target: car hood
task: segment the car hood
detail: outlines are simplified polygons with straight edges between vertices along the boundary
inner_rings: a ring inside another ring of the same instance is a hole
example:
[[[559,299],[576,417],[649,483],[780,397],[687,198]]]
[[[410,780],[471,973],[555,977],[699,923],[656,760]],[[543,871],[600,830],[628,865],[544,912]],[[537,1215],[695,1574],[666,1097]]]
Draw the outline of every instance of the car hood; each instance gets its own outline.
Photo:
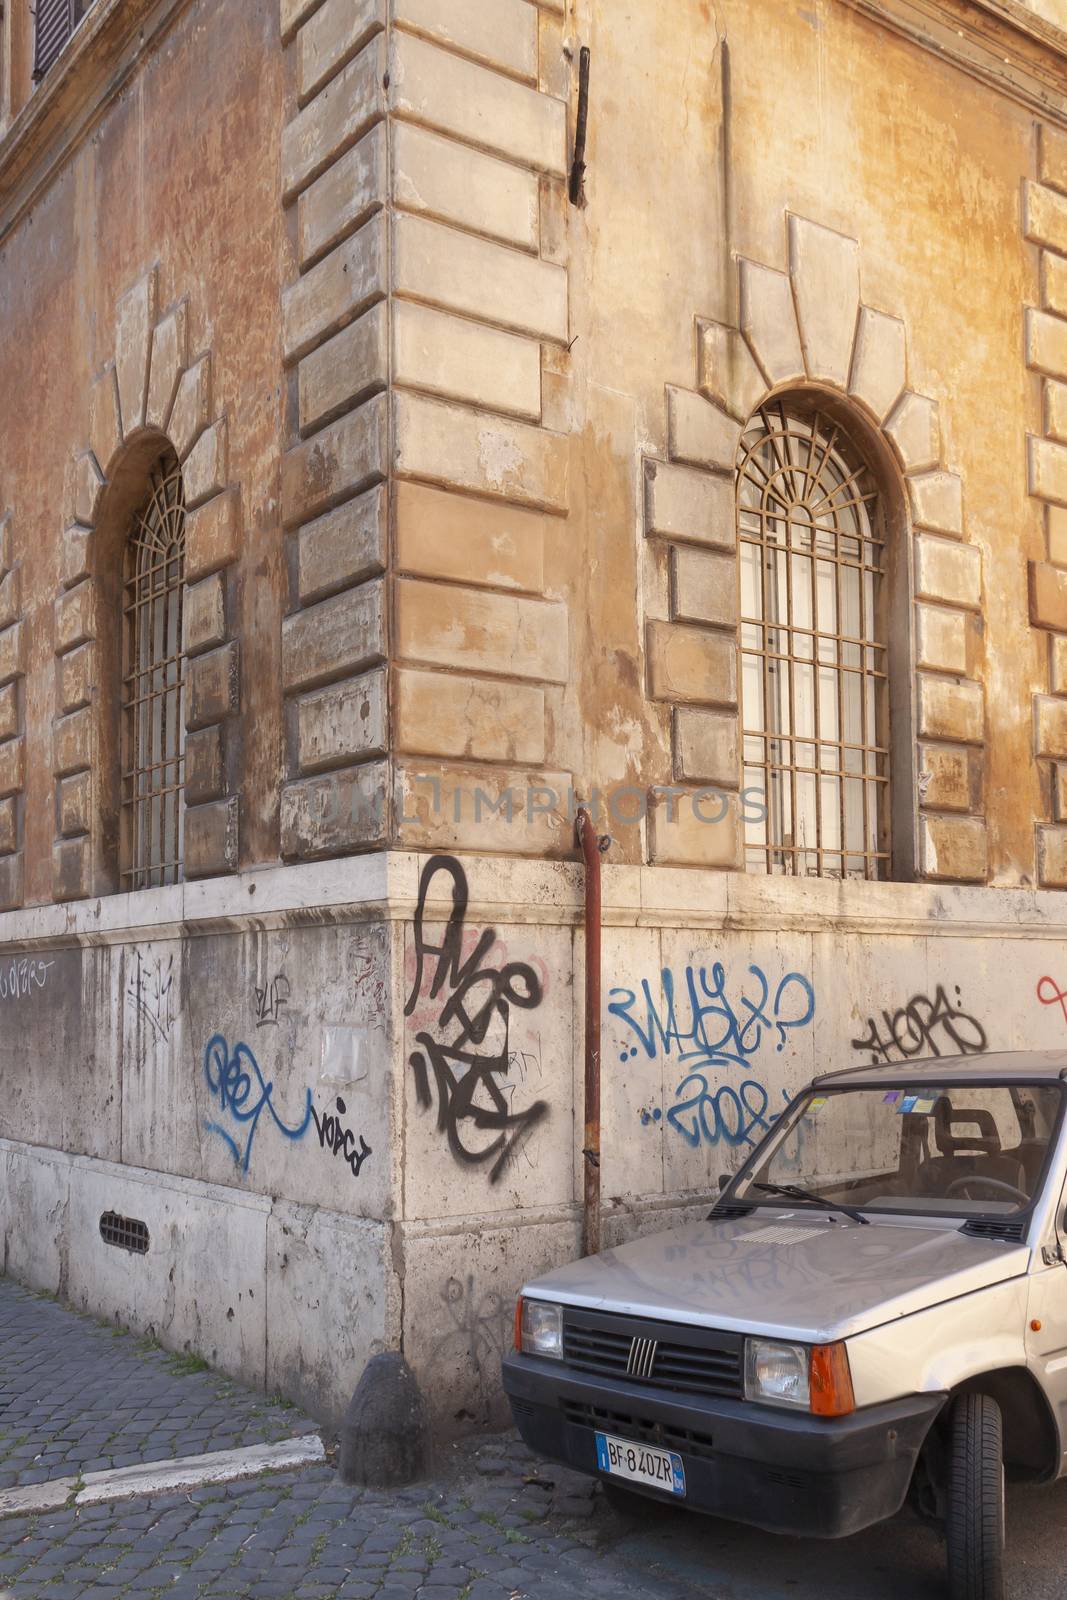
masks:
[[[871,1226],[769,1210],[742,1219],[698,1222],[655,1234],[567,1265],[530,1283],[524,1293],[574,1306],[718,1328],[775,1335],[816,1343],[852,1336],[892,1320],[1024,1274],[1029,1267],[1030,1248],[967,1236],[953,1229],[872,1220]]]

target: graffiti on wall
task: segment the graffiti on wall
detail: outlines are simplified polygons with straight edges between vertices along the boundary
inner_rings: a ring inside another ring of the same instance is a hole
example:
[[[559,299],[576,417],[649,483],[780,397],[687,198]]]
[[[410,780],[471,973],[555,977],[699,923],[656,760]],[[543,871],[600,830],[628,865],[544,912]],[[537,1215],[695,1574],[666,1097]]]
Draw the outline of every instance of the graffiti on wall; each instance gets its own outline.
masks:
[[[485,928],[465,954],[469,891],[465,872],[456,858],[438,855],[429,859],[422,872],[413,932],[416,967],[404,1015],[411,1016],[423,998],[433,1002],[432,1025],[418,1030],[410,1060],[419,1106],[430,1111],[437,1097],[437,1124],[457,1162],[471,1166],[488,1166],[489,1183],[496,1183],[523,1141],[549,1112],[547,1102],[540,1100],[517,1110],[513,1104],[515,1085],[510,1079],[512,1053],[509,1040],[511,1009],[534,1010],[543,1002],[543,982],[530,963],[490,959],[498,940],[495,929]],[[436,879],[448,884],[450,911],[440,942],[426,927],[426,906]]]
[[[512,1300],[495,1290],[480,1287],[471,1273],[464,1278],[450,1277],[444,1284],[441,1297],[447,1318],[447,1330],[432,1347],[428,1363],[431,1373],[436,1369],[445,1378],[453,1382],[458,1367],[463,1376],[472,1375],[481,1403],[481,1416],[475,1420],[486,1420],[499,1380],[500,1363],[507,1350],[512,1318]],[[465,1407],[456,1417],[461,1420],[472,1420],[471,1413]]]
[[[1067,1022],[1067,990],[1060,986],[1057,981],[1047,974],[1039,979],[1036,988],[1036,995],[1038,1000],[1042,1005],[1051,1006],[1059,1005],[1063,1014],[1065,1022]]]
[[[284,973],[278,973],[267,984],[254,986],[254,1013],[257,1028],[272,1025],[277,1026],[280,1021],[283,1010],[287,1007],[291,991],[289,980]]]
[[[267,1081],[252,1049],[241,1040],[231,1050],[224,1036],[216,1033],[205,1047],[203,1069],[208,1089],[216,1104],[216,1118],[205,1119],[204,1130],[222,1139],[240,1170],[247,1174],[258,1129],[264,1114],[286,1141],[296,1143],[303,1140],[313,1126],[321,1148],[344,1160],[354,1177],[358,1177],[365,1162],[373,1152],[361,1135],[357,1150],[355,1134],[341,1121],[347,1109],[342,1099],[335,1099],[336,1112],[320,1114],[313,1102],[312,1090],[307,1087],[300,1116],[289,1121],[281,1115],[274,1103],[274,1084]]]
[[[963,1007],[961,987],[954,987],[955,1001],[950,1000],[943,985],[938,985],[933,997],[918,992],[897,1009],[884,1009],[877,1018],[873,1015],[867,1018],[862,1036],[851,1040],[852,1050],[867,1054],[872,1065],[922,1057],[935,1057],[981,1053],[987,1049],[987,1035],[981,1022]]]
[[[44,961],[23,956],[0,961],[0,1001],[11,1001],[34,996],[47,986],[50,972],[56,964],[55,960]]]
[[[607,1009],[627,1030],[620,1058],[623,1062],[642,1056],[650,1062],[662,1057],[687,1069],[675,1091],[676,1101],[666,1112],[667,1123],[691,1146],[726,1144],[733,1146],[750,1143],[776,1120],[765,1081],[755,1072],[754,1059],[766,1046],[781,1054],[792,1032],[809,1027],[815,1015],[815,995],[810,981],[800,972],[788,972],[775,984],[758,964],[749,966],[744,977],[731,984],[723,962],[708,967],[688,965],[679,979],[669,967],[660,972],[660,999],[655,998],[649,979],[642,979],[640,990],[612,988]],[[643,1112],[644,1123],[661,1121],[663,1114],[656,1108]]]
[[[174,959],[172,955],[157,959],[147,959],[136,949],[133,953],[133,970],[126,988],[126,997],[135,1014],[151,1031],[159,1042],[167,1043],[174,1023]]]
[[[301,1118],[289,1123],[279,1113],[274,1103],[274,1084],[266,1081],[254,1053],[245,1042],[238,1042],[231,1050],[224,1036],[216,1033],[205,1047],[203,1066],[208,1090],[216,1101],[218,1120],[205,1121],[205,1129],[221,1138],[229,1148],[237,1165],[247,1174],[258,1127],[264,1112],[285,1139],[296,1142],[302,1139],[310,1126],[312,1115],[312,1092],[307,1088]]]
[[[364,999],[372,1016],[379,1016],[386,1011],[388,1004],[387,986],[373,953],[358,948],[351,953],[349,975],[354,997]]]
[[[344,1125],[342,1119],[347,1113],[347,1107],[343,1098],[337,1097],[335,1103],[336,1114],[328,1113],[320,1116],[313,1106],[311,1112],[321,1148],[330,1150],[334,1156],[344,1160],[354,1177],[358,1177],[365,1161],[373,1153],[362,1134],[359,1139],[359,1149],[356,1148],[356,1136],[352,1130]]]

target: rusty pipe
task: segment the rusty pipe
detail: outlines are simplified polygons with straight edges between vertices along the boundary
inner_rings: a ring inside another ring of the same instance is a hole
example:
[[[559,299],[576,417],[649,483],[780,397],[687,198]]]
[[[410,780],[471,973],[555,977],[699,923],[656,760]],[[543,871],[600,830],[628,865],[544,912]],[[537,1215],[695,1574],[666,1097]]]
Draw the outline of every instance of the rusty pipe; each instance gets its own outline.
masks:
[[[583,1256],[599,1253],[601,1232],[601,1180],[600,1157],[601,1129],[601,936],[602,914],[600,843],[589,812],[581,807],[576,814],[576,843],[583,856],[585,869],[585,950],[584,1128],[583,1162],[584,1176],[582,1246]]]

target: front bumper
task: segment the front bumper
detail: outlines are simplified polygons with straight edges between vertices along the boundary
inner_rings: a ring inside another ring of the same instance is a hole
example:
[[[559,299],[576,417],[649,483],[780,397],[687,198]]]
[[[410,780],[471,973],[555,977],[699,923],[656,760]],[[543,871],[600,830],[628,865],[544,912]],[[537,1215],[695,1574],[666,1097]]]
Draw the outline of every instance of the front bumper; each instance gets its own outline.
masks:
[[[681,1453],[686,1469],[685,1506],[780,1533],[829,1538],[846,1536],[894,1515],[903,1506],[918,1453],[947,1396],[923,1393],[862,1410],[842,1419],[820,1419],[741,1401],[681,1395],[650,1387],[578,1373],[551,1361],[517,1354],[505,1357],[502,1376],[517,1428],[530,1449],[597,1477],[596,1431],[659,1445]],[[679,1504],[677,1497],[651,1490],[636,1490],[653,1499]]]

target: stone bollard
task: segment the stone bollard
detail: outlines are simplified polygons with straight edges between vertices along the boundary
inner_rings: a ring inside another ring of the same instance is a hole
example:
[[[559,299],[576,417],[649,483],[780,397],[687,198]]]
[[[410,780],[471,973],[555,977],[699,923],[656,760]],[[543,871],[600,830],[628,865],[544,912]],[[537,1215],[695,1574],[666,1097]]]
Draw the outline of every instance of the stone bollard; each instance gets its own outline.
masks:
[[[348,1484],[386,1488],[404,1486],[428,1475],[430,1466],[430,1430],[426,1406],[414,1374],[400,1352],[385,1352],[369,1360],[340,1427],[340,1476]]]

